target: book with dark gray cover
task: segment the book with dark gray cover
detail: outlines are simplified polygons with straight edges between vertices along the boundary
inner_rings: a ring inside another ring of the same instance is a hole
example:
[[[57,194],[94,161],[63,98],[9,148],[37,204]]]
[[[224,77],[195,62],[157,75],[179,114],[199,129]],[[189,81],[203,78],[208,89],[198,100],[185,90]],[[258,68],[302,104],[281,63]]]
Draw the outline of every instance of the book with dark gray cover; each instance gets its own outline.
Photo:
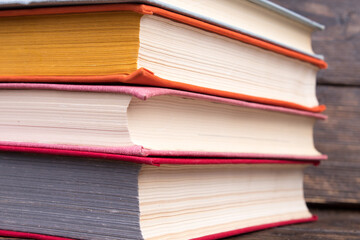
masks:
[[[184,194],[190,190],[188,182],[200,175],[199,179],[209,179],[211,183],[211,175],[203,175],[195,169],[207,169],[207,165],[220,172],[226,173],[226,165],[240,164],[251,170],[250,165],[318,165],[319,161],[300,161],[257,159],[161,158],[129,156],[103,153],[50,149],[0,146],[0,210],[1,214],[0,223],[0,236],[27,238],[41,240],[70,240],[74,239],[91,240],[126,240],[149,239],[149,226],[146,230],[145,222],[161,220],[162,224],[155,225],[159,232],[155,231],[156,235],[168,237],[166,227],[168,223],[166,219],[179,217],[179,227],[187,222],[181,221],[181,210],[177,213],[176,208],[164,219],[158,218],[156,211],[161,211],[161,205],[167,205],[157,203],[158,196],[164,196],[161,189],[167,189],[163,178],[156,179],[156,175],[151,175],[159,169],[162,171],[161,175],[173,168],[178,169],[185,165],[193,165],[184,176],[184,182],[175,182],[179,189],[175,189],[166,199],[171,202],[181,193],[190,200],[192,195]],[[225,230],[197,233],[194,239],[216,239],[272,227],[304,222],[314,221],[318,218],[309,213],[307,217],[290,217],[285,220],[244,227],[240,225],[237,229]],[[202,221],[199,215],[192,215],[197,219],[187,219],[187,221]],[[193,203],[189,200],[184,208],[192,208]],[[180,231],[173,239],[183,239]],[[239,214],[235,209],[232,216],[236,219]],[[214,193],[218,192],[218,187],[210,189]],[[281,168],[283,173],[287,172],[289,168]],[[141,192],[147,188],[147,197]],[[302,169],[303,166],[297,166],[293,169]],[[243,174],[245,170],[241,170],[236,174]],[[155,214],[146,215],[147,210]],[[217,206],[222,206],[223,202],[219,201]],[[172,171],[171,175],[175,174],[175,178],[180,177]],[[264,173],[262,169],[259,174]],[[195,185],[200,183],[195,181]]]
[[[139,223],[138,185],[138,175],[141,165],[133,163],[108,160],[73,157],[67,157],[52,155],[40,155],[24,153],[2,153],[0,155],[0,210],[1,214],[0,223],[0,229],[15,231],[27,232],[78,239],[108,240],[131,239],[142,239]]]

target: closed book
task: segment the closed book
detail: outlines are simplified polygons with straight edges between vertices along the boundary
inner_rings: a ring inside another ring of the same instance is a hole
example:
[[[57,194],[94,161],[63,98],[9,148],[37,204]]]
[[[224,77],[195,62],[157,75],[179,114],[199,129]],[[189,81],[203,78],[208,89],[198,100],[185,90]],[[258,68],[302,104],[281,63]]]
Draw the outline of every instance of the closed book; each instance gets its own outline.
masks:
[[[0,8],[6,9],[13,8],[47,7],[52,6],[75,5],[105,4],[116,3],[141,3],[166,9],[167,10],[185,15],[190,17],[257,38],[318,58],[323,56],[314,54],[311,45],[311,34],[315,31],[322,30],[326,27],[318,23],[267,0],[234,0],[228,1],[206,0],[198,0],[195,2],[191,0],[125,0],[26,0],[5,0],[0,3]]]
[[[265,105],[218,97],[163,88],[124,86],[81,85],[10,83],[1,83],[0,88],[0,110],[2,114],[0,118],[1,144],[12,146],[41,147],[58,149],[81,150],[143,156],[172,156],[277,158],[298,159],[322,159],[327,158],[316,150],[313,143],[313,126],[316,120],[327,118],[321,114]]]
[[[318,162],[234,159],[230,161],[221,159],[185,159],[133,157],[110,154],[81,153],[82,157],[71,156],[71,151],[60,150],[46,154],[39,154],[39,149],[35,149],[35,153],[6,152],[2,146],[0,154],[0,178],[2,183],[0,189],[0,235],[6,236],[53,240],[69,239],[104,240],[135,239],[215,239],[252,231],[289,224],[317,220],[308,210],[304,201],[302,184],[304,167]]]
[[[0,48],[2,53],[0,57],[0,82],[44,82],[121,83],[160,86],[233,98],[317,112],[324,110],[324,106],[320,106],[315,94],[316,74],[320,68],[325,68],[326,64],[323,60],[251,36],[177,13],[153,6],[133,4],[98,5],[21,9],[0,11]]]

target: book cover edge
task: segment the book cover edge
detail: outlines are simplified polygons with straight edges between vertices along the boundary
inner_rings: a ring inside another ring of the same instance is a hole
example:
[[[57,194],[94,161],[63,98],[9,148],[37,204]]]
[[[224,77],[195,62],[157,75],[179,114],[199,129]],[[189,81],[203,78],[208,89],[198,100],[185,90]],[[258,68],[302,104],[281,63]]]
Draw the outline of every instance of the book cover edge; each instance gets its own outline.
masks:
[[[193,240],[209,240],[223,238],[241,234],[272,228],[282,226],[317,221],[317,216],[313,215],[312,217],[306,218],[294,219],[271,223],[253,226],[220,233],[205,236],[192,239]],[[52,236],[26,232],[22,232],[5,230],[1,229],[0,232],[0,236],[11,237],[17,237],[30,238],[38,240],[76,240],[71,238]]]
[[[215,89],[201,87],[194,85],[171,81],[158,77],[149,71],[141,68],[129,75],[88,76],[4,76],[0,76],[0,89],[41,89],[48,90],[71,91],[106,92],[130,94],[140,99],[145,100],[153,96],[166,95],[175,95],[201,99],[212,101],[221,102],[227,104],[273,111],[306,116],[324,120],[328,118],[321,113],[327,108],[323,105],[309,107],[294,103],[281,100],[272,99],[231,92]],[[120,83],[140,85],[145,85],[149,87],[133,86],[122,86],[86,85],[86,83]],[[67,83],[83,83],[80,85],[46,83],[46,82]]]
[[[283,55],[313,64],[321,69],[327,68],[327,63],[320,57],[316,55],[308,54],[298,50],[295,50],[281,44],[273,43],[271,41],[244,33],[210,23],[191,17],[154,6],[143,4],[120,3],[118,4],[81,5],[77,6],[65,6],[42,8],[19,9],[5,10],[0,10],[0,17],[19,16],[36,15],[53,14],[76,13],[83,13],[88,12],[125,10],[132,11],[142,14],[153,14],[181,22],[185,24],[218,34],[249,44]]]
[[[42,154],[57,155],[79,157],[85,157],[107,159],[126,161],[137,163],[141,163],[158,166],[162,164],[226,164],[257,163],[279,163],[302,164],[308,164],[319,165],[321,160],[327,160],[327,155],[311,156],[289,156],[265,154],[242,154],[230,156],[228,155],[216,155],[209,153],[195,154],[186,156],[182,156],[174,154],[170,156],[165,154],[161,155],[151,155],[140,152],[129,154],[129,151],[123,152],[115,149],[117,152],[101,151],[95,148],[88,148],[84,149],[77,146],[64,146],[49,144],[28,143],[10,142],[0,142],[0,151],[9,152],[18,152]]]

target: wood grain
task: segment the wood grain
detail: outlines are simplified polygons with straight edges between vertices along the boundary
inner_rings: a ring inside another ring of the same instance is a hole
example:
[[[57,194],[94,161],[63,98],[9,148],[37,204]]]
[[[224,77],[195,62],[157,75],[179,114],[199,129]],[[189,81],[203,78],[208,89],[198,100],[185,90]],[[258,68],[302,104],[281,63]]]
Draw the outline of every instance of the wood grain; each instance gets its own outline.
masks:
[[[329,65],[328,69],[320,71],[318,77],[318,82],[328,84],[353,85],[360,85],[360,8],[360,1],[356,0],[304,0],[300,1],[296,0],[273,0],[273,2],[290,9],[322,24],[326,26],[326,30],[313,33],[313,48],[316,53],[324,56]]]
[[[329,116],[328,121],[318,123],[315,128],[315,142],[318,149],[329,156],[329,160],[317,168],[307,169],[305,179],[305,195],[308,202],[321,203],[350,204],[360,204],[360,198],[360,95],[360,0],[305,0],[301,1],[293,0],[272,0],[274,2],[321,23],[326,25],[326,30],[317,32],[313,35],[313,44],[315,52],[324,55],[326,60],[329,64],[329,69],[319,72],[317,93],[320,103],[327,105],[328,109],[325,113]]]
[[[250,233],[235,237],[227,238],[227,240],[259,240],[268,239],[287,240],[291,239],[314,240],[341,240],[345,239],[350,240],[360,239],[360,211],[349,210],[323,209],[315,209],[311,209],[311,211],[320,218],[317,222],[311,223],[306,223],[286,226]]]
[[[329,159],[316,168],[307,169],[307,173],[305,177],[305,194],[308,202],[325,203],[360,203],[360,107],[360,88],[356,87],[338,86],[318,86],[317,93],[320,101],[328,106],[326,113],[330,118],[326,121],[320,121],[316,124],[315,131],[315,144],[318,150],[328,155]]]

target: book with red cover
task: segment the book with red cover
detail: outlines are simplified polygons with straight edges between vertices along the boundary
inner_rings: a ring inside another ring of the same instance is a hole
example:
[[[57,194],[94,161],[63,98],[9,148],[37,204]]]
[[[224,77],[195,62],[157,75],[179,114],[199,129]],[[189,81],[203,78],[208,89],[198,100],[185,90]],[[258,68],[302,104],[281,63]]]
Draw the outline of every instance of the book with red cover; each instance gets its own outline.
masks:
[[[262,159],[167,158],[141,157],[79,151],[23,147],[0,146],[0,157],[2,186],[0,190],[0,207],[2,214],[0,221],[0,235],[4,236],[29,238],[42,240],[89,239],[97,240],[114,239],[215,239],[283,225],[315,221],[317,218],[309,213],[305,204],[302,191],[302,172],[305,166],[317,165],[320,161],[297,161]]]

